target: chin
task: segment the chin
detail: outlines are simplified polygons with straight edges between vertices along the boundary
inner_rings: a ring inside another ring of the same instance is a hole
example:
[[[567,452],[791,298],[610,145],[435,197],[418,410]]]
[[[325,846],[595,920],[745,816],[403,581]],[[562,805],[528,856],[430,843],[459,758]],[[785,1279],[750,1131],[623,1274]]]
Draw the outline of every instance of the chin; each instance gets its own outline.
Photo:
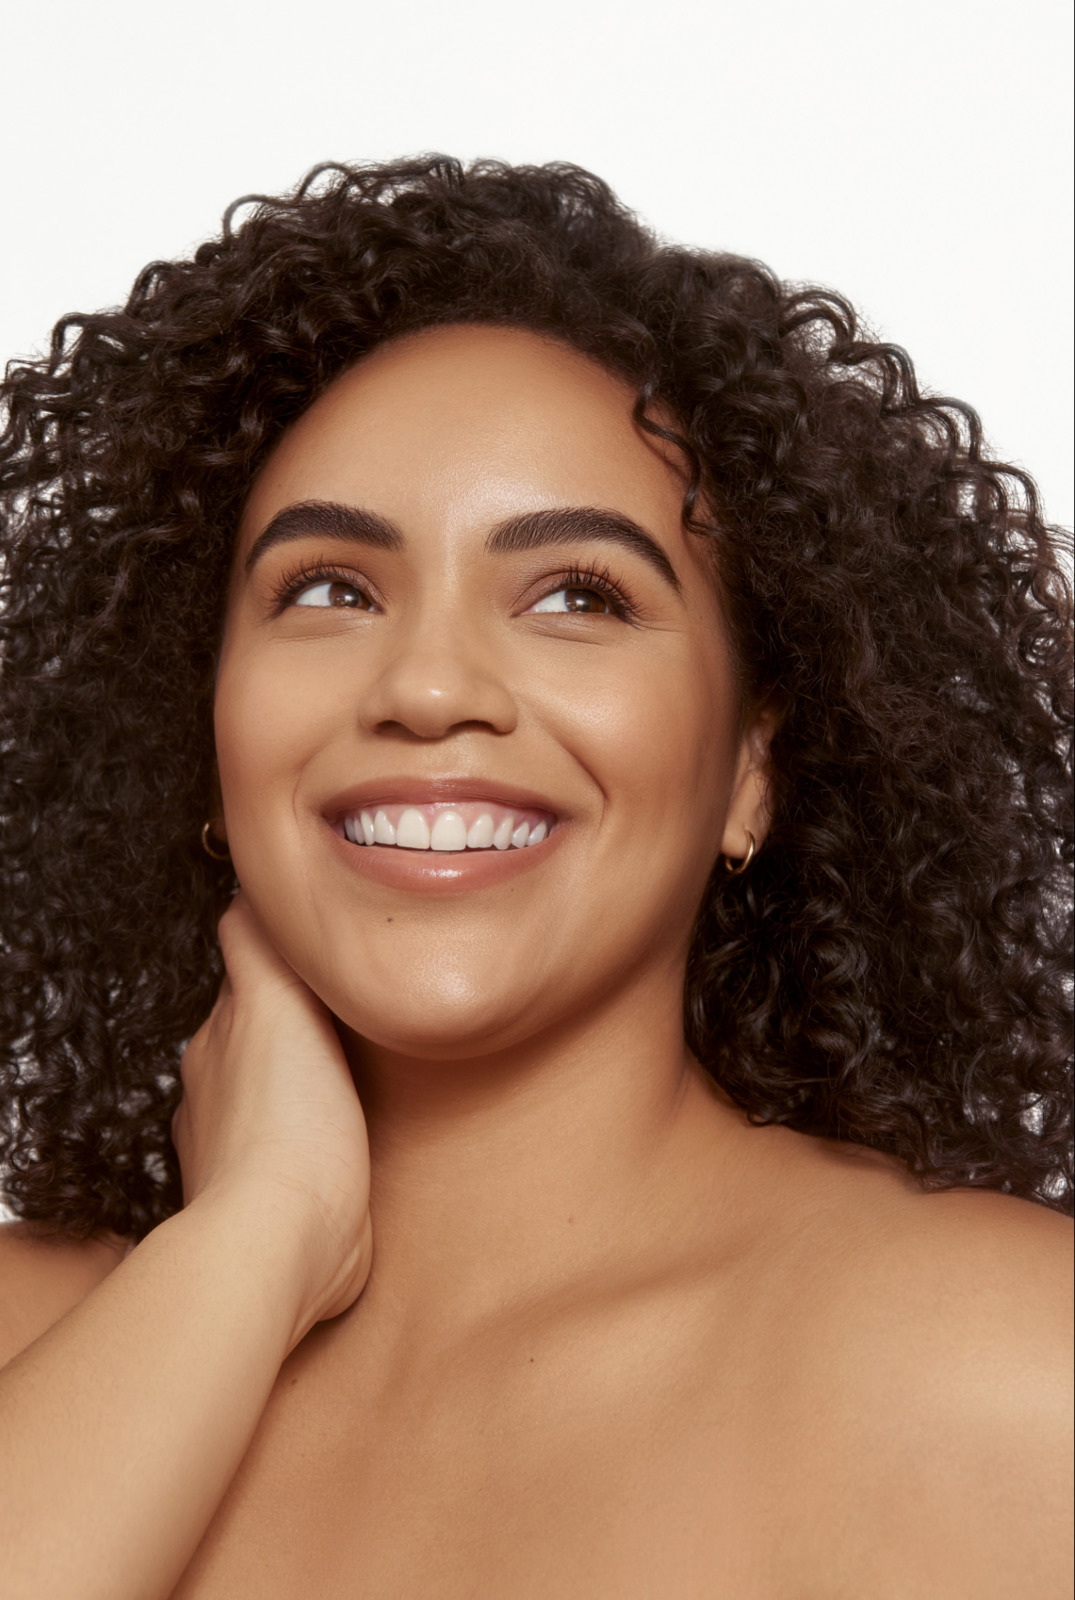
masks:
[[[439,997],[419,1006],[413,1004],[394,1009],[391,1015],[385,1015],[383,1004],[376,1007],[356,1005],[334,1013],[345,1034],[361,1049],[363,1043],[402,1056],[433,1061],[459,1061],[498,1053],[532,1036],[535,1028],[522,1020],[517,1005],[486,1000],[469,1006]]]
[[[520,973],[516,982],[503,960],[491,968],[484,964],[448,970],[430,963],[402,967],[388,976],[368,971],[358,985],[335,974],[335,981],[319,982],[320,974],[309,974],[305,978],[349,1035],[388,1051],[434,1060],[451,1060],[492,1053],[515,1044],[541,1030],[542,1021],[535,1013],[548,1004],[549,987],[531,971],[526,982]]]

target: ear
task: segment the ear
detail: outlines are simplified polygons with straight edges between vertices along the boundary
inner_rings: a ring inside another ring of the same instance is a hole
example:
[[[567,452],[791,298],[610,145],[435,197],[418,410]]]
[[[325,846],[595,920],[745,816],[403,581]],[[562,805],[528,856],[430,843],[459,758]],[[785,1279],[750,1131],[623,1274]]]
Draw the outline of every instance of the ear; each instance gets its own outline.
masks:
[[[778,707],[771,697],[750,714],[740,741],[736,769],[721,842],[721,853],[734,860],[744,858],[750,849],[748,833],[753,836],[756,848],[760,848],[771,821],[771,743],[781,719]]]

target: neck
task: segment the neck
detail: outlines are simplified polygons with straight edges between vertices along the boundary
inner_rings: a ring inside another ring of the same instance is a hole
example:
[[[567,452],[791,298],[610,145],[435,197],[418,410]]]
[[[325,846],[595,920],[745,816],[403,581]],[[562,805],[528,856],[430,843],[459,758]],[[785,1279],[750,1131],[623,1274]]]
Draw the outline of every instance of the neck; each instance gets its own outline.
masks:
[[[679,987],[635,985],[623,1001],[614,1000],[546,1037],[469,1059],[431,1060],[387,1051],[353,1039],[348,1050],[370,1133],[375,1260],[367,1297],[402,1320],[458,1324],[546,1298],[549,1294],[647,1269],[648,1254],[660,1258],[697,1216],[700,1194],[731,1150],[739,1118],[721,1102],[683,1044]]]

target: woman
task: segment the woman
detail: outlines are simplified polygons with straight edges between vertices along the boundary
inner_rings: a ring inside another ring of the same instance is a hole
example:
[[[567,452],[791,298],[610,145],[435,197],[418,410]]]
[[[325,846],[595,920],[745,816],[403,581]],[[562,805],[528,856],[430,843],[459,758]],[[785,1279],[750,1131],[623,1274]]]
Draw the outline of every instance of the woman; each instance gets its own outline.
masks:
[[[919,394],[902,352],[862,340],[841,299],[786,289],[755,263],[660,246],[585,172],[430,162],[322,171],[181,262],[147,268],[123,312],[61,322],[49,358],[7,376],[3,1007],[8,1188],[0,1416],[7,1457],[5,1596],[653,1596],[970,1597],[1063,1592],[1070,1027],[1070,609],[1067,586],[1028,479],[983,457],[974,413]]]

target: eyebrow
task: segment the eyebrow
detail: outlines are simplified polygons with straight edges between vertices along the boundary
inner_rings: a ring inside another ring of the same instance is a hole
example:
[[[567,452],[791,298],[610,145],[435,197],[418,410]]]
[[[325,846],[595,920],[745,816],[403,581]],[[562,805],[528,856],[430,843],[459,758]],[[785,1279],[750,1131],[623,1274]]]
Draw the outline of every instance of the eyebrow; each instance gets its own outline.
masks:
[[[388,520],[368,511],[339,503],[311,500],[292,504],[276,514],[255,541],[244,562],[247,573],[267,551],[276,545],[310,536],[319,536],[391,551],[400,551],[404,545],[404,538],[399,529]]]
[[[668,557],[658,542],[632,519],[624,514],[597,507],[566,507],[525,513],[508,519],[497,526],[487,538],[486,549],[493,553],[506,553],[589,540],[596,540],[619,545],[646,561],[678,595],[681,589],[680,582]]]
[[[658,542],[626,514],[597,507],[563,507],[524,513],[505,519],[492,530],[486,540],[486,551],[495,554],[517,553],[549,546],[594,540],[618,545],[646,561],[678,595],[682,586],[668,557]],[[277,513],[258,536],[244,562],[248,573],[270,547],[313,535],[395,552],[402,550],[406,540],[398,527],[385,518],[361,508],[333,502],[312,500],[295,503]]]

